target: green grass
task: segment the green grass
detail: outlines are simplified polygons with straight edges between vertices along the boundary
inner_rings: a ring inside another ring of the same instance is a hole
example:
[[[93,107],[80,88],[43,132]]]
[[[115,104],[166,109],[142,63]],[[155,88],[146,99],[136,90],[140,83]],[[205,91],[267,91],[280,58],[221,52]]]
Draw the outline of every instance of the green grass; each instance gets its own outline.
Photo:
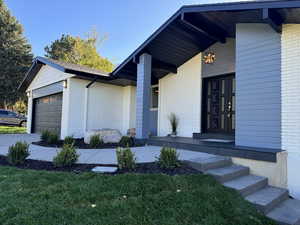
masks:
[[[10,224],[17,225],[60,225],[64,224],[69,225],[143,225],[222,225],[257,224],[265,225],[274,223],[259,213],[247,202],[234,191],[225,188],[210,177],[205,175],[172,176],[162,175],[139,175],[131,174],[112,176],[107,176],[89,173],[85,173],[78,175],[70,173],[23,170],[7,167],[0,167],[0,225],[6,225]]]
[[[0,134],[15,134],[24,133],[26,132],[26,128],[24,127],[14,127],[4,126],[0,126]]]

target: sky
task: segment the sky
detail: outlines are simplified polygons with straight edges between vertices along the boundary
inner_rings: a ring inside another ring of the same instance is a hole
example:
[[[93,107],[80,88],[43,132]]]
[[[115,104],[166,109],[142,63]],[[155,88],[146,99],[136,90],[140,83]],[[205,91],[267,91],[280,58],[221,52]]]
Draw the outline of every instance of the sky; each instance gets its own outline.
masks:
[[[115,64],[119,64],[127,57],[155,31],[161,25],[183,5],[212,3],[217,2],[231,2],[235,0],[133,0],[4,0],[10,11],[18,20],[23,26],[25,36],[31,45],[34,56],[44,56],[44,48],[63,34],[67,34],[84,37],[90,30],[95,29],[101,35],[107,35],[107,40],[97,47],[100,55],[109,59]]]

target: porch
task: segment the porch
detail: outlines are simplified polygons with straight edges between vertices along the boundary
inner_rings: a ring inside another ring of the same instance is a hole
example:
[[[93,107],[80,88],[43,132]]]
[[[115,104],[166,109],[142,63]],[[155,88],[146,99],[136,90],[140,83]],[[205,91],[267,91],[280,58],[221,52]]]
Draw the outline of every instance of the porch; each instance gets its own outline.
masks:
[[[209,136],[205,136],[199,139],[184,137],[172,137],[166,136],[168,137],[151,137],[147,140],[147,144],[151,145],[160,146],[167,146],[179,149],[184,149],[198,152],[202,152],[207,153],[224,156],[234,157],[261,161],[272,162],[277,162],[277,156],[276,158],[277,153],[281,152],[283,150],[276,149],[262,148],[246,147],[236,146],[234,141],[222,142],[213,141]],[[228,135],[225,139],[230,140]]]

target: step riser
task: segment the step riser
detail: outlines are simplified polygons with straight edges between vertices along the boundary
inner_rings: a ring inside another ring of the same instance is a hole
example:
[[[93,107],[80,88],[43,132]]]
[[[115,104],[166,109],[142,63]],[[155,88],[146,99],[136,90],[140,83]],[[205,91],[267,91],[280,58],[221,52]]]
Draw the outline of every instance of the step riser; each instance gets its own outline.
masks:
[[[258,210],[263,213],[266,214],[273,210],[273,209],[281,203],[289,198],[289,192],[287,191],[282,194],[283,195],[277,196],[279,197],[275,199],[267,205],[266,206],[258,205],[254,203],[253,203]]]
[[[209,172],[206,174],[212,175],[215,179],[221,183],[222,183],[232,180],[236,178],[240,178],[238,177],[249,175],[249,168],[244,168],[246,169],[242,169],[233,173],[227,174],[221,176],[219,175],[209,174]]]
[[[268,181],[269,180],[265,179],[263,180],[262,180],[252,185],[250,185],[241,190],[239,190],[240,194],[244,197],[253,193],[267,186]]]

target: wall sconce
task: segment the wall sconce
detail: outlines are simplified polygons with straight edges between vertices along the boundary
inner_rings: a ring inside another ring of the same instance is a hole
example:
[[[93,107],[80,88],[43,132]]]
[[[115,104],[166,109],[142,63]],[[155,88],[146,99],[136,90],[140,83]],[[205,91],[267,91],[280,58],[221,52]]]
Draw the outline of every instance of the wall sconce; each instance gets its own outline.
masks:
[[[31,96],[31,92],[29,91],[26,93],[28,98]]]
[[[67,80],[64,80],[63,83],[63,88],[67,88]]]
[[[203,59],[205,64],[213,64],[216,60],[216,54],[212,52],[206,52],[204,55]]]

